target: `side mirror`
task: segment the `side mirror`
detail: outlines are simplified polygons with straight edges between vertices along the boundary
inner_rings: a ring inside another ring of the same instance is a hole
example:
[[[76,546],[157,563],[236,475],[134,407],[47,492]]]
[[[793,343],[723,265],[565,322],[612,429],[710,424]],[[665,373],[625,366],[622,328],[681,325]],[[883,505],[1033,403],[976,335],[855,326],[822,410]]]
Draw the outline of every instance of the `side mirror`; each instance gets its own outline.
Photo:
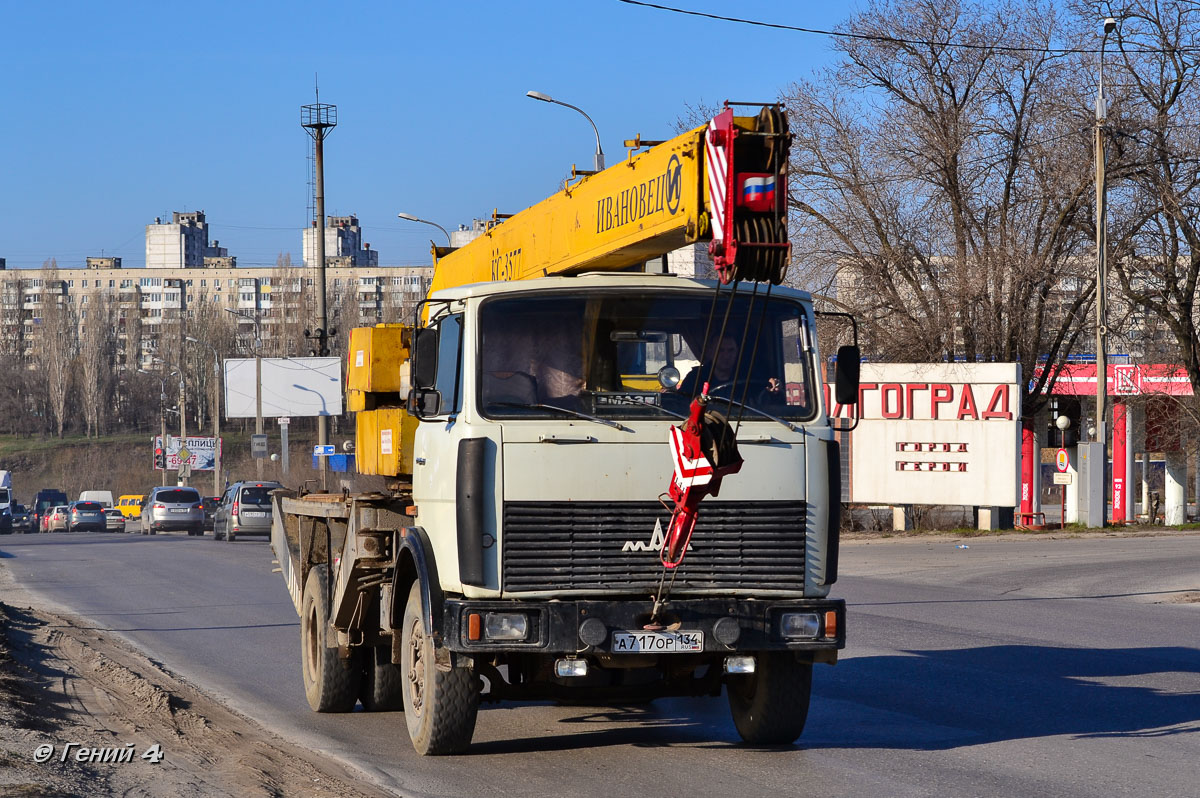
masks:
[[[442,398],[440,392],[431,388],[416,388],[409,393],[407,410],[409,414],[419,419],[434,418],[440,414]]]
[[[413,385],[417,392],[434,388],[436,384],[436,374],[438,355],[438,330],[430,328],[419,328],[413,331],[412,377]]]
[[[837,403],[843,405],[852,405],[857,403],[859,390],[861,354],[857,346],[847,345],[839,348],[836,360],[835,383],[835,395]]]

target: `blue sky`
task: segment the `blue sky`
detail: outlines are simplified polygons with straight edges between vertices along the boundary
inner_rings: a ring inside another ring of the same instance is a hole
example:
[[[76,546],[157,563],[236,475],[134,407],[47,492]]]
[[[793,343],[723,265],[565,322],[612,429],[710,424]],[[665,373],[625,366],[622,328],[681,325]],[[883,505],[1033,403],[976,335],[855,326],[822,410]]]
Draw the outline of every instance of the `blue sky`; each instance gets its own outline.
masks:
[[[573,111],[525,98],[531,88],[581,107],[596,121],[609,164],[622,158],[625,137],[666,138],[688,103],[774,99],[785,86],[833,60],[828,37],[698,19],[606,0],[507,2],[367,2],[45,3],[4,1],[0,53],[5,119],[0,129],[0,253],[10,269],[37,266],[53,256],[61,267],[83,267],[85,256],[116,255],[129,267],[144,265],[144,225],[177,210],[205,210],[213,237],[244,265],[273,265],[280,251],[301,258],[300,230],[308,222],[308,137],[299,126],[300,105],[313,102],[314,79],[319,76],[322,101],[337,104],[339,125],[326,141],[326,213],[356,214],[383,264],[428,264],[428,243],[439,231],[395,218],[403,210],[452,228],[493,211],[516,212],[552,193],[572,164],[590,167],[595,140],[586,120]],[[851,6],[834,2],[667,0],[666,5],[815,28],[830,28],[845,20]]]

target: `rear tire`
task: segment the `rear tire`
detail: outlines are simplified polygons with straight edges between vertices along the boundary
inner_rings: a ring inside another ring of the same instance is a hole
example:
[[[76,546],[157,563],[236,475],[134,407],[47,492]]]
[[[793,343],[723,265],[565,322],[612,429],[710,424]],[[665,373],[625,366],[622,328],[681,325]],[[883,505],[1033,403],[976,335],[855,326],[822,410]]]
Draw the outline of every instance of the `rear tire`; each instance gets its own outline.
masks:
[[[360,668],[356,658],[342,659],[336,646],[330,648],[327,638],[329,608],[327,604],[328,586],[328,570],[326,565],[316,565],[310,570],[303,595],[301,618],[301,655],[302,677],[308,703],[314,711],[324,713],[340,713],[352,711],[358,700],[358,690],[361,677]]]
[[[382,711],[403,711],[404,707],[402,674],[400,666],[391,661],[391,645],[371,647],[363,652],[363,675],[359,696],[365,710],[373,712]]]
[[[419,582],[414,582],[408,597],[402,625],[402,683],[406,724],[415,750],[421,755],[440,755],[460,753],[469,747],[476,722],[479,698],[478,680],[470,670],[453,667],[444,672],[436,666],[433,639],[425,634],[422,616]]]
[[[727,694],[734,723],[743,740],[750,745],[790,745],[803,733],[810,703],[812,680],[812,663],[797,662],[792,652],[778,652],[762,652],[757,655],[756,673],[748,675],[730,676],[727,681]]]

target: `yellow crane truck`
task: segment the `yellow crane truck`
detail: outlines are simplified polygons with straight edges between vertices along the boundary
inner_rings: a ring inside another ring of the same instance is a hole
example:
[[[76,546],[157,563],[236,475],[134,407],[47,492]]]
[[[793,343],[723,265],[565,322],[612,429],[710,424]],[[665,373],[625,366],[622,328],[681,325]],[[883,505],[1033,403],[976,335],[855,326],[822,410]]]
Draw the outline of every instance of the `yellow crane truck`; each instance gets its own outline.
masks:
[[[627,159],[599,173],[576,173],[559,193],[509,218],[498,219],[477,239],[457,249],[434,247],[434,283],[412,324],[353,329],[347,360],[347,406],[356,413],[356,471],[386,477],[387,490],[373,493],[276,493],[272,544],[301,620],[303,683],[313,711],[403,710],[412,744],[421,755],[459,753],[470,745],[480,701],[555,700],[624,701],[673,696],[719,696],[724,687],[738,733],[750,744],[791,744],[806,725],[814,663],[835,663],[845,640],[845,602],[829,597],[837,572],[840,490],[838,450],[826,405],[811,296],[781,285],[790,257],[786,220],[787,126],[781,108],[769,104],[740,117],[728,106],[709,123],[664,142],[629,141]],[[717,279],[701,280],[669,274],[666,253],[707,242]],[[837,353],[837,402],[851,404],[857,394],[858,348],[846,345]]]

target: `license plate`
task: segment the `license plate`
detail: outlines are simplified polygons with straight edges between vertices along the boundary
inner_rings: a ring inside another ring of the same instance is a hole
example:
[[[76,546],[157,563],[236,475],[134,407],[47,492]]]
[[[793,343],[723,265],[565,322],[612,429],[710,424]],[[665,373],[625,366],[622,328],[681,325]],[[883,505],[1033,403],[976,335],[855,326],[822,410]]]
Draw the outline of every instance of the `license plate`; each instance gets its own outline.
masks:
[[[176,513],[187,513],[191,511],[186,508],[171,508],[169,512]]]
[[[612,633],[611,653],[661,653],[694,652],[702,651],[704,646],[704,636],[702,631],[622,631]]]
[[[267,516],[266,512],[245,511],[241,513],[241,515],[248,518],[262,518]]]

